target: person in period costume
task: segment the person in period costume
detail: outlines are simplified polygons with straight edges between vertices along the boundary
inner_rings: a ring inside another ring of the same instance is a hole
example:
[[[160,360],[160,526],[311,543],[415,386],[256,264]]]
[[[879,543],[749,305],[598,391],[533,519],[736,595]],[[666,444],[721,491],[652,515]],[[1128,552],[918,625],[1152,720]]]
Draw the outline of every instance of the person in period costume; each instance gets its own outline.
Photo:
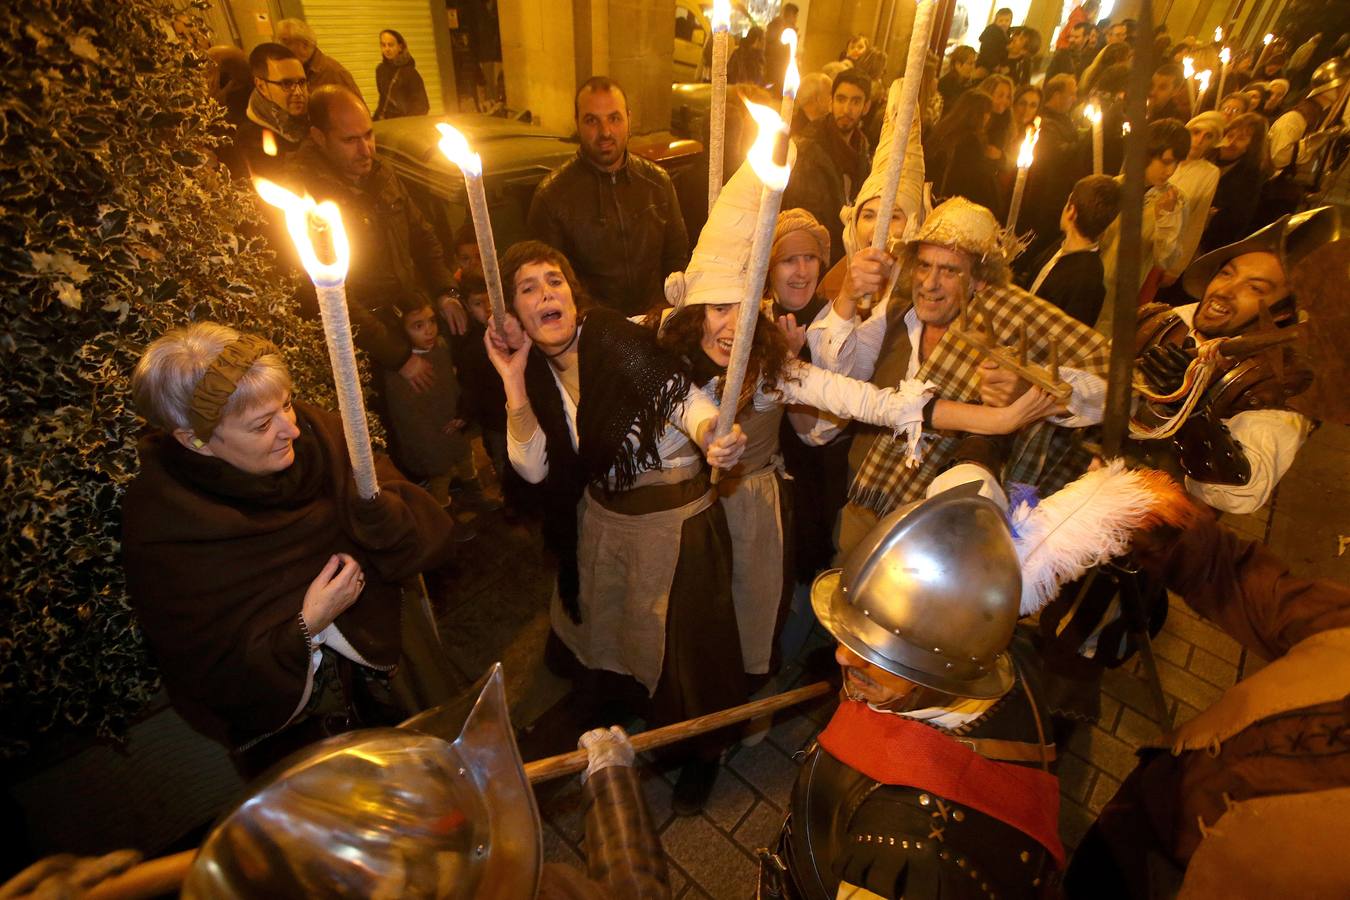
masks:
[[[499,898],[503,900],[662,900],[671,896],[667,865],[634,768],[634,748],[618,726],[587,731],[577,744],[588,756],[583,782],[585,868],[544,861],[540,814],[511,726],[501,665],[497,663],[467,695],[391,728],[369,729],[330,739],[291,757],[250,790],[212,829],[188,871],[182,894],[187,899],[226,897],[358,897]]]
[[[292,399],[290,378],[277,349],[264,339],[212,323],[199,323],[166,334],[147,349],[132,379],[137,407],[156,430],[139,444],[141,465],[123,503],[123,552],[131,603],[163,676],[172,704],[193,728],[230,748],[240,769],[251,774],[295,747],[346,728],[397,721],[409,712],[392,699],[390,677],[401,661],[400,582],[447,561],[453,524],[428,494],[408,481],[383,457],[376,458],[380,493],[370,501],[358,497],[341,424],[333,414]]]
[[[801,327],[780,328],[772,316],[773,300],[765,299],[756,325],[745,389],[737,399],[737,422],[747,436],[747,449],[736,468],[722,474],[718,487],[734,547],[732,586],[746,671],[753,676],[772,675],[777,635],[793,584],[785,533],[791,526],[780,441],[787,409],[795,406],[823,410],[845,419],[860,419],[918,439],[928,387],[915,381],[886,390],[811,366],[795,356],[790,341],[806,347],[807,334]],[[724,187],[695,249],[688,270],[667,279],[667,298],[675,307],[660,320],[660,343],[687,362],[693,379],[717,404],[728,401],[719,395],[735,338],[762,184],[749,163],[744,164]],[[789,227],[775,244],[787,257],[789,276],[784,280],[775,267],[769,278],[789,305],[800,302],[789,285],[796,270],[795,249],[810,253],[817,273],[827,234],[806,212],[792,209],[779,217]],[[801,292],[808,300],[815,280],[811,274]],[[806,230],[788,230],[805,216]]]
[[[1064,882],[1068,896],[1107,900],[1168,896],[1187,898],[1344,897],[1350,889],[1350,859],[1344,852],[1344,825],[1350,809],[1350,585],[1298,576],[1263,544],[1247,540],[1216,523],[1214,513],[1174,486],[1174,513],[1137,537],[1134,556],[1145,573],[1160,579],[1198,613],[1269,664],[1238,682],[1209,707],[1168,735],[1159,747],[1148,749],[1079,846]]]
[[[1197,362],[1198,348],[1220,338],[1275,334],[1297,325],[1305,298],[1295,295],[1292,276],[1297,263],[1341,235],[1338,209],[1325,207],[1284,217],[1247,238],[1199,257],[1184,273],[1183,287],[1200,302],[1173,308],[1157,304],[1141,307],[1136,338],[1136,364],[1144,380],[1135,386],[1147,402],[1136,413],[1135,436],[1169,440],[1168,453],[1176,456],[1188,490],[1214,508],[1239,514],[1252,512],[1263,506],[1294,459],[1312,427],[1312,418],[1293,408],[1314,378],[1308,357],[1282,345],[1259,354],[1205,355],[1204,365]],[[1345,279],[1334,268],[1314,274],[1317,280]],[[1207,372],[1203,382],[1197,376],[1203,368]],[[1330,337],[1322,325],[1321,337]]]
[[[1018,616],[1032,614],[1069,578],[1125,549],[1132,532],[1148,516],[1147,479],[1118,465],[1095,471],[1038,504],[1019,503],[1008,516],[1005,497],[991,470],[964,460],[942,474],[930,494],[887,515],[845,559],[844,566],[821,574],[812,590],[816,616],[838,644],[835,655],[844,671],[843,696],[829,723],[807,751],[789,801],[789,814],[773,851],[761,851],[761,896],[807,900],[838,897],[971,898],[1044,896],[1066,856],[1058,834],[1059,786],[1052,769],[1056,753],[1039,700],[1037,662],[1014,632]]]
[[[381,60],[376,69],[376,81],[378,93],[378,104],[371,118],[376,121],[408,116],[427,115],[431,109],[424,82],[408,49],[406,41],[399,32],[387,29],[379,33]]]
[[[909,377],[937,384],[934,417],[944,409],[943,401],[953,401],[952,417],[925,419],[935,430],[918,450],[920,465],[909,465],[913,450],[889,435],[872,433],[854,440],[849,462],[853,475],[850,496],[839,523],[839,549],[844,553],[867,532],[878,517],[922,496],[929,482],[949,464],[964,432],[1008,434],[1007,405],[1015,400],[1039,404],[1041,422],[1018,418],[1003,477],[1049,489],[1063,485],[1085,469],[1090,457],[1073,440],[1074,430],[1100,421],[1104,400],[1108,345],[1101,336],[1052,305],[1008,284],[1008,237],[988,210],[958,198],[938,206],[900,251],[898,265],[870,248],[853,256],[846,285],[834,302],[834,313],[851,326],[846,339],[832,342],[818,365],[890,387]],[[1073,389],[1067,410],[1048,400],[1048,396],[986,360],[952,332],[964,304],[971,327],[983,321],[1006,341],[1026,330],[1029,361],[1043,365],[1057,352],[1061,379]],[[855,312],[857,299],[870,293],[884,298],[864,323]]]
[[[558,584],[551,610],[552,631],[582,666],[633,677],[652,699],[652,717],[659,722],[680,720],[745,702],[747,688],[731,588],[731,547],[725,517],[702,465],[733,469],[747,443],[740,429],[715,439],[716,406],[691,382],[678,358],[658,347],[655,333],[606,308],[590,308],[567,259],[552,247],[528,240],[513,246],[503,257],[502,276],[513,303],[504,341],[491,326],[484,337],[489,356],[503,381],[507,400],[509,460],[525,481],[541,486],[546,499],[545,539],[559,560]],[[682,812],[700,809],[716,777],[721,746],[716,736],[697,743],[675,792]]]

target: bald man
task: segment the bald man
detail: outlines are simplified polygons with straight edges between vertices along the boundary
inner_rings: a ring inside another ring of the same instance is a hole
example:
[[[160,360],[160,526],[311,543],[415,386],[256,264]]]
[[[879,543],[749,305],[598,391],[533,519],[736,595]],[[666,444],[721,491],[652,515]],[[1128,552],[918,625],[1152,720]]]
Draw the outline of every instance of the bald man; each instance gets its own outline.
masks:
[[[439,239],[396,175],[377,159],[371,116],[362,99],[341,86],[327,85],[314,91],[309,101],[309,137],[292,159],[289,171],[291,181],[321,202],[330,199],[340,206],[353,251],[346,285],[356,344],[380,366],[400,373],[418,393],[430,389],[434,382],[432,366],[414,351],[401,325],[401,312],[430,301],[444,314],[454,334],[463,333],[467,318],[456,294],[454,276],[445,261]]]

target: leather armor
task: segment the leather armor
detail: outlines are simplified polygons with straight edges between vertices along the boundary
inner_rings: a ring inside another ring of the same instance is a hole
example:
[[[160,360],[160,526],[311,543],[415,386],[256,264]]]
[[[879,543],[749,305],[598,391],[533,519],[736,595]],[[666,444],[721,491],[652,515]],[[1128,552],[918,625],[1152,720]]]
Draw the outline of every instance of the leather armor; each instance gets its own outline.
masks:
[[[1208,483],[1243,485],[1250,479],[1250,466],[1240,445],[1222,422],[1240,412],[1259,409],[1287,409],[1288,399],[1302,392],[1312,383],[1312,372],[1302,366],[1290,347],[1277,347],[1262,354],[1235,360],[1225,360],[1185,423],[1170,442],[1182,471],[1194,479]],[[1140,310],[1135,349],[1136,359],[1152,346],[1181,346],[1190,333],[1190,327],[1172,308],[1161,304],[1149,304]],[[1282,354],[1283,372],[1275,363],[1274,354]],[[1157,418],[1161,422],[1169,413],[1160,409]],[[1148,421],[1148,410],[1141,410],[1139,418]]]

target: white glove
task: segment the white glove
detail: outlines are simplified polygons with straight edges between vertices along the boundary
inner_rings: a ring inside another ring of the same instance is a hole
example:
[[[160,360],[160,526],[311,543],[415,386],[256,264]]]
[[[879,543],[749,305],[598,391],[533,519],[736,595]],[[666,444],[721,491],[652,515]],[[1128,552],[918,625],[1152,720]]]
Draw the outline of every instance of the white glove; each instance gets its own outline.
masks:
[[[616,725],[605,728],[594,729],[583,734],[578,741],[579,748],[586,750],[588,755],[588,765],[581,778],[583,784],[594,773],[610,766],[633,766],[635,753],[627,735],[622,728]]]

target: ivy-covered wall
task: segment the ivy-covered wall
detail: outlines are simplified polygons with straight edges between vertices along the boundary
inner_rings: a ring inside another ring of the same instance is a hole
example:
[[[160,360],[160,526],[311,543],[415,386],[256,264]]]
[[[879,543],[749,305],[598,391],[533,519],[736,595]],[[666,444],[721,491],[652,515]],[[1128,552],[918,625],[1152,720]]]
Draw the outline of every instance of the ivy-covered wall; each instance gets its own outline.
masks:
[[[284,349],[301,393],[324,404],[332,401],[322,335],[316,324],[298,319],[289,281],[274,273],[271,253],[257,235],[258,207],[247,185],[231,184],[210,153],[223,128],[222,110],[206,95],[205,30],[195,4],[182,0],[10,0],[0,5],[0,408],[0,479],[4,517],[0,559],[0,759],[77,735],[118,736],[156,690],[156,678],[125,598],[118,543],[120,494],[137,469],[135,447],[141,424],[130,407],[129,376],[145,344],[176,324],[210,318],[268,336]]]

